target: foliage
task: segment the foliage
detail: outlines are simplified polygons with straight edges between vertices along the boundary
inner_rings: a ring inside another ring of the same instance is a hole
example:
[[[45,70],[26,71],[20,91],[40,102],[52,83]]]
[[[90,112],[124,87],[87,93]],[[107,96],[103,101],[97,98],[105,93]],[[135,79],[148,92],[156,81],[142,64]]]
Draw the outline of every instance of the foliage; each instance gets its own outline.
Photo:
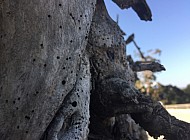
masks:
[[[149,87],[149,95],[155,100],[160,101],[164,104],[177,104],[190,103],[190,95],[189,93],[185,93],[184,91],[180,89],[175,86],[169,85],[165,86],[160,84],[161,83],[157,83],[156,85]],[[141,84],[140,83],[138,80],[136,83],[137,87],[139,87],[141,91],[141,92],[145,94],[147,90],[147,88]]]
[[[190,103],[190,84],[184,89],[182,90],[176,87],[171,85],[165,86],[157,82],[156,81],[156,77],[154,73],[150,71],[145,71],[138,73],[138,75],[139,79],[136,80],[136,87],[143,93],[151,96],[154,100],[161,101],[165,104],[175,104]],[[145,53],[141,52],[139,47],[137,46],[136,46],[139,52],[137,55],[141,60],[142,61],[156,61],[160,62],[160,60],[156,58],[156,55],[160,56],[161,54],[161,50],[157,49],[153,50],[148,50],[147,53]]]
[[[166,86],[161,85],[159,91],[157,92],[159,95],[159,99],[165,104],[176,104],[189,103],[190,101],[190,94],[185,93],[184,91],[180,89],[175,86],[170,85]]]
[[[189,83],[185,89],[183,89],[184,92],[190,94],[190,85]]]
[[[138,75],[139,79],[136,82],[136,87],[141,90],[141,92],[145,93],[149,95],[153,95],[151,96],[155,99],[157,99],[158,94],[157,96],[156,94],[158,93],[156,93],[154,88],[152,86],[156,83],[157,85],[155,73],[151,71],[145,70],[147,71],[139,72]],[[161,50],[157,49],[153,50],[148,50],[147,53],[142,53],[143,55],[143,59],[141,55],[138,56],[141,58],[141,60],[146,62],[147,61],[159,62],[161,61],[157,58],[156,57],[161,55]]]

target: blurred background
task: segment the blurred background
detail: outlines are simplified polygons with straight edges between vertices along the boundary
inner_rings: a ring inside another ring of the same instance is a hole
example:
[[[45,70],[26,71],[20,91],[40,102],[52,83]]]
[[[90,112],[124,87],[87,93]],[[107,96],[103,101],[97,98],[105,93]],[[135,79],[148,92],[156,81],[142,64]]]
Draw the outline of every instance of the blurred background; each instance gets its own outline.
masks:
[[[147,0],[147,2],[152,12],[152,21],[149,22],[141,21],[135,12],[130,8],[126,10],[121,10],[116,4],[109,0],[105,0],[108,12],[113,19],[118,22],[118,24],[122,30],[126,33],[125,39],[127,39],[133,32],[135,36],[134,39],[137,44],[140,48],[144,56],[148,60],[155,61],[159,61],[167,70],[159,73],[153,73],[149,71],[138,73],[138,78],[139,78],[136,82],[136,86],[142,93],[150,95],[155,99],[163,103],[168,111],[179,119],[186,121],[190,123],[190,7],[190,0],[185,0],[181,1],[177,0],[170,1],[160,0],[159,1]],[[139,52],[133,43],[130,43],[126,46],[127,50],[127,55],[131,55],[134,61],[145,61],[139,54]]]
[[[118,23],[121,28],[126,34],[126,38],[133,33],[135,34],[135,40],[138,45],[141,49],[144,54],[144,56],[158,60],[165,66],[166,70],[162,72],[154,74],[156,79],[153,80],[151,86],[165,86],[162,92],[173,92],[169,94],[171,94],[176,91],[177,93],[183,92],[190,94],[190,7],[189,9],[190,1],[188,0],[182,0],[184,1],[175,0],[171,2],[162,0],[156,1],[149,0],[147,2],[152,12],[152,18],[153,20],[149,22],[141,21],[134,11],[130,8],[126,10],[121,10],[116,4],[109,0],[105,0],[106,5],[109,13],[112,18],[116,20],[118,15]],[[127,55],[132,55],[133,60],[141,60],[138,54],[138,52],[133,43],[127,44]],[[190,102],[190,99],[185,98],[181,101],[173,101],[165,104],[177,103],[181,103],[185,100],[184,102]],[[138,77],[142,79],[142,74]],[[139,86],[145,86],[146,89],[147,84]],[[181,94],[178,96],[182,96],[182,93]],[[160,96],[165,96],[164,94]]]

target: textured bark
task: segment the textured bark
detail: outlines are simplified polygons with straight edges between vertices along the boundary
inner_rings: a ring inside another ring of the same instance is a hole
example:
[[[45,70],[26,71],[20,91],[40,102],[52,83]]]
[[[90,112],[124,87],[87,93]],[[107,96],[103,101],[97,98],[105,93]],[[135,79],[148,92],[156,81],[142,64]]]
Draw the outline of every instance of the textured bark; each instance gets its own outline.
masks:
[[[135,104],[133,107],[129,107],[123,106],[122,102],[120,101],[123,96],[120,93],[122,89],[124,89],[129,90],[129,99],[123,99],[127,102],[136,102],[136,99],[130,96],[133,94],[130,89],[130,86],[133,86],[134,80],[134,74],[130,68],[127,63],[126,57],[125,42],[122,36],[122,32],[118,26],[109,16],[107,12],[103,2],[99,0],[97,4],[96,10],[91,27],[91,31],[90,31],[87,49],[90,55],[91,68],[92,80],[92,91],[90,107],[91,118],[90,119],[90,132],[89,139],[106,139],[104,140],[113,139],[135,139],[140,138],[140,131],[134,134],[134,131],[141,128],[136,125],[132,127],[133,124],[129,115],[120,116],[122,109],[124,114],[126,114],[135,111]],[[124,84],[120,87],[121,89],[117,89],[117,85],[120,84],[120,79]],[[123,111],[127,109],[129,111]],[[114,94],[117,92],[119,94]],[[127,83],[125,84],[125,80]],[[117,125],[122,124],[124,125]],[[128,131],[131,130],[132,132]]]
[[[138,15],[141,20],[150,21],[152,20],[152,14],[150,9],[146,2],[146,0],[113,0],[113,2],[115,2],[121,9],[125,9],[126,7],[126,9],[132,7],[132,8]]]
[[[95,0],[77,0],[75,1],[63,0],[56,1],[52,0],[34,0],[36,1],[22,0],[18,1],[12,0],[7,1],[0,1],[0,81],[0,138],[4,140],[51,140],[96,139],[107,140],[142,139],[139,130],[140,128],[135,125],[129,114],[142,126],[154,136],[164,135],[169,139],[181,139],[186,140],[190,139],[190,124],[178,120],[168,114],[167,112],[159,103],[152,101],[150,97],[145,96],[138,91],[134,87],[135,74],[130,67],[126,58],[125,42],[123,37],[123,33],[118,26],[109,16],[102,0],[98,0],[97,5]],[[131,4],[126,1],[123,1],[135,9],[141,18],[145,20],[150,20],[150,12],[144,0]],[[91,122],[88,130],[90,115]],[[94,13],[96,3],[96,12]],[[160,124],[159,128],[156,124]],[[90,134],[88,134],[90,128]]]
[[[90,88],[90,68],[89,59],[87,56],[83,56],[83,57],[81,61],[81,65],[80,69],[78,73],[79,77],[76,82],[72,91],[67,95],[58,111],[52,121],[49,125],[42,139],[53,140],[58,140],[71,139],[71,140],[78,139],[87,139],[88,133],[89,118],[89,114]]]
[[[130,63],[130,67],[131,67],[133,71],[138,72],[142,71],[149,70],[153,72],[159,72],[165,70],[164,66],[157,62],[149,61],[136,61],[135,63],[131,64]]]
[[[89,78],[89,65],[84,54],[93,13],[95,6],[96,0],[78,0],[74,1],[66,0],[21,0],[17,1],[13,0],[5,1],[0,0],[0,54],[0,127],[0,139],[7,140],[38,140],[43,134],[50,122],[54,122],[55,119],[59,118],[59,112],[63,112],[69,116],[64,116],[64,120],[71,115],[73,120],[79,124],[75,125],[82,127],[82,134],[78,129],[69,123],[67,123],[67,128],[72,127],[74,133],[77,129],[77,134],[72,134],[79,138],[82,136],[86,137],[88,131],[86,129],[88,125],[89,111]],[[63,103],[65,108],[70,106],[70,112],[61,109]],[[83,67],[87,72],[84,79],[84,76]],[[79,90],[77,95],[75,90]],[[77,96],[73,100],[73,96]],[[80,122],[84,120],[86,118],[85,122]],[[81,107],[79,112],[78,107]],[[84,62],[88,64],[85,66]],[[81,117],[86,116],[85,118]]]
[[[152,111],[147,111],[143,113],[138,113],[132,114],[134,120],[141,125],[144,129],[148,131],[150,135],[156,138],[160,136],[160,135],[164,135],[165,139],[170,140],[189,140],[190,138],[190,124],[183,121],[177,119],[169,114],[161,104],[157,102],[153,102],[152,106],[149,107],[152,108]]]
[[[91,98],[90,109],[91,118],[90,119],[90,133],[89,138],[92,139],[110,140],[115,139],[140,139],[140,133],[138,136],[130,135],[130,130],[129,128],[133,129],[133,127],[127,127],[127,125],[133,124],[125,120],[129,117],[124,116],[126,115],[121,116],[121,114],[132,114],[132,116],[135,120],[137,122],[153,136],[155,137],[163,135],[168,139],[174,139],[178,140],[182,139],[186,140],[190,139],[190,124],[178,120],[174,117],[170,116],[160,103],[154,101],[149,97],[142,94],[134,87],[134,72],[130,68],[126,59],[125,46],[125,42],[122,36],[122,32],[114,21],[110,18],[102,1],[98,0],[96,9],[90,31],[87,49],[90,54],[91,69],[92,79],[92,85],[93,85]],[[133,68],[136,67],[136,70],[145,70],[148,68],[149,70],[156,71],[162,70],[165,68],[163,66],[157,63],[145,64],[142,67],[142,63],[135,63]],[[125,124],[124,127],[117,124]]]

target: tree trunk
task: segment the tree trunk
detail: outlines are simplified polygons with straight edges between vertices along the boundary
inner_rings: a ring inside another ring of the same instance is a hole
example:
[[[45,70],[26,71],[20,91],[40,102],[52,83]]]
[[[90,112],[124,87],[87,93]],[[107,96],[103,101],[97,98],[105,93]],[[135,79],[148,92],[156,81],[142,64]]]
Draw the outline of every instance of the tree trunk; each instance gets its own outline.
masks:
[[[78,0],[74,1],[64,0],[55,1],[51,0],[34,0],[36,1],[22,0],[18,1],[12,0],[6,1],[0,0],[0,37],[0,97],[0,137],[4,140],[68,140],[81,139],[112,140],[141,139],[140,129],[133,121],[130,116],[152,135],[156,137],[162,134],[168,139],[185,140],[190,140],[190,124],[180,121],[173,117],[158,103],[140,93],[134,86],[135,74],[128,64],[125,47],[126,43],[123,37],[123,33],[118,26],[109,16],[102,0],[82,0]],[[132,7],[143,20],[151,20],[151,13],[145,1],[135,2],[129,4],[129,1],[120,1],[114,0],[120,7],[125,8]],[[91,122],[89,127],[89,117]]]
[[[75,120],[76,124],[72,126],[74,130],[72,130],[73,134],[78,137],[79,135],[83,138],[87,136],[88,130],[89,107],[89,99],[90,77],[88,59],[85,53],[85,48],[86,46],[93,13],[95,9],[96,0],[78,0],[74,1],[66,0],[60,0],[56,1],[52,0],[18,0],[20,1],[11,0],[7,1],[1,0],[0,3],[0,54],[0,127],[0,137],[4,140],[8,139],[13,140],[37,140],[41,138],[50,122],[60,117],[59,111],[63,117],[61,120],[62,122]],[[82,127],[81,131],[78,131],[78,126]],[[62,108],[69,108],[66,110],[62,110]],[[54,136],[52,132],[50,138]]]

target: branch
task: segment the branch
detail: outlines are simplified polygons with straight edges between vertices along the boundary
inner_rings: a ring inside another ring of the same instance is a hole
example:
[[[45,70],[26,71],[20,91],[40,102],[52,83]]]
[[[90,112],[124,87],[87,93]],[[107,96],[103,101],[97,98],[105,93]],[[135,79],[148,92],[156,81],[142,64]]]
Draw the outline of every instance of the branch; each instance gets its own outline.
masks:
[[[156,102],[152,105],[153,111],[151,112],[144,112],[143,114],[139,113],[136,113],[132,114],[132,118],[138,123],[147,131],[149,132],[149,134],[155,138],[157,138],[161,135],[164,135],[166,139],[173,140],[189,140],[190,138],[190,124],[186,122],[179,120],[169,114],[166,110],[160,103]]]
[[[138,72],[142,71],[149,70],[153,72],[159,72],[163,70],[165,71],[166,69],[165,70],[164,66],[157,62],[149,61],[138,61],[134,62],[130,54],[129,56],[128,54],[127,59],[128,61],[130,66],[133,71]]]
[[[123,80],[119,78],[111,78],[103,81],[100,85],[96,92],[97,95],[100,100],[99,106],[103,106],[101,108],[104,108],[105,112],[100,109],[95,113],[97,113],[102,116],[109,117],[108,115],[112,115],[114,116],[120,114],[132,114],[132,118],[138,123],[146,130],[150,133],[149,134],[155,137],[159,137],[160,135],[164,135],[167,139],[184,140],[189,140],[190,138],[190,124],[179,120],[169,114],[166,110],[159,102],[153,101],[150,97],[140,93],[138,90],[124,80]]]
[[[144,56],[143,53],[142,53],[140,48],[134,40],[133,38],[133,42],[139,52],[140,55],[142,59],[146,61],[147,60]]]
[[[140,18],[141,20],[150,21],[152,20],[152,14],[150,9],[145,0],[111,0],[114,2],[122,9],[123,9],[127,8],[126,9],[130,7],[134,8],[133,9],[137,14]]]
[[[138,61],[134,63],[131,67],[133,70],[134,71],[138,72],[141,71],[149,70],[153,72],[159,72],[163,70],[165,71],[166,69],[165,70],[164,66],[157,62],[147,61]]]
[[[126,45],[132,42],[133,42],[139,53],[141,58],[145,61],[146,61],[146,59],[141,51],[140,47],[138,46],[134,39],[135,35],[134,37],[134,34],[132,34],[127,38],[126,43]]]

